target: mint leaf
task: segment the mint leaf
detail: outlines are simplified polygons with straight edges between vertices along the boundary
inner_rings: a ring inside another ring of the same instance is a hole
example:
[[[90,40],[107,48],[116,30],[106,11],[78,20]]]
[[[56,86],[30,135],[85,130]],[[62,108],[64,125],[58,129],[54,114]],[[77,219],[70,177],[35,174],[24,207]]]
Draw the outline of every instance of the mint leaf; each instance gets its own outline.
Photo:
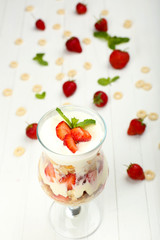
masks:
[[[48,62],[43,60],[43,56],[46,54],[43,53],[37,53],[35,57],[32,59],[36,61],[41,65],[47,66],[48,64]]]
[[[46,95],[46,92],[42,92],[41,94],[37,93],[36,95],[35,93],[35,97],[39,99],[44,99]]]
[[[99,81],[97,81],[100,85],[105,86],[106,86],[112,83],[113,82],[114,82],[121,77],[117,76],[115,76],[115,77],[111,79],[110,77],[106,78],[101,78],[97,80]]]
[[[86,119],[82,122],[77,123],[77,127],[82,127],[82,128],[91,124],[96,124],[96,121],[92,119]]]
[[[72,128],[72,123],[71,122],[63,113],[59,108],[56,108],[56,110],[65,121],[66,121],[70,128]]]
[[[94,36],[98,38],[101,38],[105,40],[108,40],[109,36],[110,35],[106,32],[94,32]]]
[[[78,119],[74,117],[75,118],[71,118],[72,126],[73,128],[76,127],[79,120],[80,119]]]

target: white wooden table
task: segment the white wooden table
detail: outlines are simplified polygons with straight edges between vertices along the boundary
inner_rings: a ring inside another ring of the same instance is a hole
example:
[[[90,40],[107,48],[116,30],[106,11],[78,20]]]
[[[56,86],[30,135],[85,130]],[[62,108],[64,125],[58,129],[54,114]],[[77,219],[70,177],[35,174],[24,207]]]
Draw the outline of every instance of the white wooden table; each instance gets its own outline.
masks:
[[[37,166],[41,151],[38,141],[33,141],[25,136],[26,123],[37,122],[45,112],[67,102],[78,105],[91,107],[97,110],[105,119],[108,131],[107,138],[103,146],[104,151],[107,156],[110,170],[109,178],[104,191],[97,199],[103,210],[103,218],[102,223],[97,231],[86,239],[93,240],[101,239],[124,240],[160,240],[160,151],[158,147],[160,140],[160,120],[152,121],[145,119],[147,126],[145,133],[141,136],[130,137],[126,133],[130,120],[136,117],[137,111],[143,109],[148,113],[153,112],[160,114],[159,94],[160,90],[160,66],[159,62],[160,50],[159,44],[160,40],[159,24],[160,20],[160,0],[133,0],[114,0],[110,1],[104,0],[90,0],[86,1],[88,8],[87,14],[83,16],[77,16],[73,9],[78,1],[70,0],[0,0],[0,7],[0,129],[0,239],[7,240],[52,240],[63,239],[53,231],[48,220],[48,211],[52,201],[43,192],[38,182],[37,173]],[[127,49],[131,57],[128,66],[122,70],[115,70],[108,64],[108,58],[111,52],[106,43],[93,37],[95,17],[98,19],[103,8],[109,11],[107,18],[109,27],[108,31],[112,35],[130,37],[130,42],[119,45],[119,49]],[[129,165],[132,161],[138,163],[145,169],[152,169],[156,175],[154,181],[132,181],[127,177],[125,165]],[[81,41],[87,37],[91,39],[91,45],[82,44],[83,52],[79,54],[69,53],[65,50],[65,43],[67,38],[63,37],[63,32],[68,30]],[[73,69],[77,71],[75,78],[78,86],[75,94],[67,99],[62,92],[62,83],[68,79],[67,72]],[[108,94],[109,100],[107,106],[101,109],[93,106],[92,99],[94,92],[102,89]],[[112,76],[119,75],[120,79],[111,85],[104,87],[97,84],[97,78]],[[46,99],[40,100],[35,98],[32,88],[35,84],[40,84],[46,92]],[[39,52],[45,53],[45,60],[49,61],[49,66],[40,66],[31,59]],[[152,84],[152,89],[148,91],[135,88],[135,82],[141,79]],[[39,31],[34,28],[35,20],[33,16],[44,20],[46,24],[46,31]],[[27,149],[22,157],[14,157],[13,152],[18,145]],[[14,113],[21,106],[26,108],[27,112],[24,116],[19,117]],[[117,91],[123,92],[123,98],[119,101],[114,99],[112,94]],[[11,88],[13,92],[12,96],[8,97],[3,96],[2,91],[6,88]],[[132,20],[133,26],[129,29],[124,29],[123,24],[126,19]],[[58,57],[64,57],[64,63],[61,67],[54,64]],[[86,62],[92,63],[92,69],[86,71],[82,65]],[[30,74],[30,79],[26,81],[21,80],[20,76],[24,73]],[[147,74],[140,72],[143,66],[149,66],[151,71]],[[25,11],[25,7],[32,4],[34,8],[33,14]],[[64,79],[60,81],[56,80],[56,75],[61,72],[65,74]],[[17,61],[19,65],[14,69],[9,67],[10,61]],[[13,42],[18,38],[22,38],[24,42],[19,47]],[[44,39],[48,42],[44,47],[37,44],[39,39]],[[61,25],[61,29],[53,31],[52,26],[57,23]],[[65,15],[57,15],[57,9],[65,9]]]

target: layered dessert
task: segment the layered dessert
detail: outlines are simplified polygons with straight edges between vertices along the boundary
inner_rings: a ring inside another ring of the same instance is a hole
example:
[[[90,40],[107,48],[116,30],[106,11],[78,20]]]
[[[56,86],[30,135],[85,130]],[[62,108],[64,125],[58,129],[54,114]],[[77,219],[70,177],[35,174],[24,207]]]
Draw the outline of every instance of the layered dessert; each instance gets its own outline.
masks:
[[[100,148],[105,138],[106,132],[105,124],[100,116],[95,112],[91,110],[82,108],[81,107],[67,106],[60,109],[53,110],[43,116],[38,125],[38,138],[44,149],[44,150],[39,162],[39,179],[44,190],[49,196],[60,203],[72,206],[79,205],[88,201],[95,197],[103,190],[108,174],[108,169],[107,162]]]

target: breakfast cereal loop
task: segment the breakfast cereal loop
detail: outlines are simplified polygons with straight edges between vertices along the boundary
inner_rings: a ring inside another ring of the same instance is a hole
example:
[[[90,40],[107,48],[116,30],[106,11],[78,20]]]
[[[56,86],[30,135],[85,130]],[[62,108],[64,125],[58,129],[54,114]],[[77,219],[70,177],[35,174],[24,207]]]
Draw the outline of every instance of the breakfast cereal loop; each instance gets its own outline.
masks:
[[[120,100],[123,96],[124,95],[120,92],[115,92],[113,96],[116,100]]]
[[[148,118],[153,121],[157,120],[159,117],[160,116],[156,113],[152,112],[153,113],[148,114]]]
[[[144,83],[143,88],[144,90],[149,91],[151,88],[152,90],[152,85],[149,83]]]
[[[20,38],[19,38],[15,40],[15,44],[17,45],[21,45],[23,42],[24,41]]]
[[[149,181],[154,179],[155,177],[155,173],[154,172],[150,170],[146,170],[144,173],[145,177],[145,179]]]
[[[54,24],[52,28],[55,30],[59,30],[61,27],[61,25],[59,24]]]
[[[160,149],[160,142],[158,145],[158,149]]]
[[[130,20],[125,20],[124,24],[123,25],[124,28],[131,28],[132,26],[132,21]]]
[[[30,76],[29,74],[25,73],[24,72],[21,76],[21,80],[25,80],[23,81],[29,80]]]
[[[72,103],[68,102],[64,102],[66,103],[63,103],[63,105],[70,105]]]
[[[65,13],[65,10],[63,9],[58,9],[57,12],[57,14],[62,15],[66,14]]]
[[[85,44],[88,45],[91,43],[91,39],[87,38],[85,38],[81,41]]]
[[[18,63],[16,61],[12,61],[10,64],[10,67],[13,68],[17,68],[18,67]]]
[[[147,73],[150,72],[150,68],[146,66],[145,66],[141,68],[141,72],[143,73]]]
[[[62,73],[60,73],[56,75],[56,79],[58,80],[62,80],[64,78],[64,74]]]
[[[7,88],[3,90],[3,95],[6,96],[11,96],[13,91],[11,90],[13,89]]]
[[[84,68],[87,70],[91,69],[92,66],[91,63],[87,62],[84,63]]]
[[[40,39],[39,41],[38,39],[38,43],[41,47],[42,46],[46,45],[47,41],[44,39]]]
[[[72,34],[70,31],[66,30],[65,32],[64,30],[63,36],[66,37],[70,37]]]
[[[71,70],[67,72],[69,73],[67,75],[70,77],[74,77],[77,73],[77,71],[75,70]]]
[[[109,11],[105,9],[101,11],[101,15],[103,16],[107,16],[109,13]]]
[[[62,65],[64,61],[65,60],[61,57],[59,58],[55,61],[56,65]]]
[[[19,146],[13,151],[15,152],[13,152],[16,157],[20,157],[21,156],[25,153],[25,149],[23,147]]]
[[[146,111],[142,110],[139,110],[136,115],[137,115],[138,118],[144,119],[147,115]]]
[[[41,92],[42,88],[42,86],[37,84],[38,85],[34,85],[32,89],[33,91],[33,92],[37,93]]]
[[[142,80],[138,80],[135,84],[136,87],[138,88],[142,88],[144,86],[145,82]]]
[[[26,7],[25,10],[25,11],[30,12],[34,10],[34,6],[30,5]]]
[[[27,110],[23,107],[19,107],[16,111],[16,115],[18,116],[22,116],[25,115],[26,111]]]

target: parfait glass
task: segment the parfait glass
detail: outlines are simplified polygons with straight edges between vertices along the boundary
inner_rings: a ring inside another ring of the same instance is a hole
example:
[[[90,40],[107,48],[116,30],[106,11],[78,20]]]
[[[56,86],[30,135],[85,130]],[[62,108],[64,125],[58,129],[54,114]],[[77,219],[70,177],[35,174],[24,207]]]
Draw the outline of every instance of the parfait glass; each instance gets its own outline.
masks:
[[[62,106],[61,109],[65,114],[73,115],[71,114],[77,112],[81,115],[86,114],[92,119],[96,119],[99,129],[97,132],[98,136],[97,135],[98,142],[90,146],[90,149],[85,151],[85,143],[82,143],[83,147],[83,151],[74,153],[67,153],[63,152],[63,148],[66,149],[62,141],[62,150],[57,152],[57,142],[60,141],[55,134],[55,130],[53,126],[53,122],[57,117],[57,113],[56,109],[51,110],[42,117],[38,123],[37,132],[38,139],[42,147],[42,153],[39,162],[38,171],[40,184],[45,193],[54,200],[49,210],[49,216],[51,224],[55,231],[64,237],[71,238],[82,238],[90,235],[96,231],[100,224],[101,220],[101,216],[99,208],[93,199],[100,194],[104,187],[108,176],[108,166],[106,158],[101,149],[103,143],[106,137],[106,126],[102,117],[95,111],[89,108],[69,105],[67,106]],[[55,141],[55,147],[52,147],[52,140]],[[53,133],[53,139],[51,138]]]

